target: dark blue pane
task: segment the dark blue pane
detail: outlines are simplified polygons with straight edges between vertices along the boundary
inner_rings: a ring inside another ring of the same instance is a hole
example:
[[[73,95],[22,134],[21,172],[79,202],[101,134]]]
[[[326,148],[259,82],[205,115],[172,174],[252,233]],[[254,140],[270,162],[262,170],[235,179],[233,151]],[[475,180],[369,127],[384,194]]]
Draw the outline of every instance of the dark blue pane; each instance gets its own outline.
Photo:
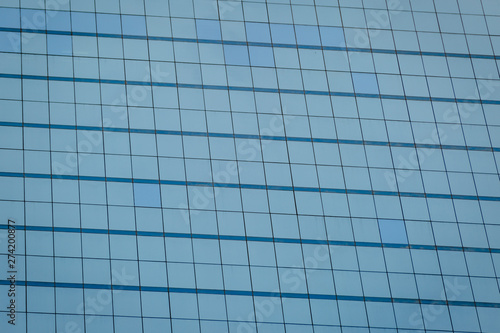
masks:
[[[219,21],[213,20],[196,20],[197,34],[198,38],[200,39],[204,39],[221,40],[221,34],[220,25]]]
[[[292,25],[275,24],[271,24],[271,29],[272,39],[273,43],[290,44],[295,44],[296,42],[294,29]]]
[[[46,25],[45,12],[40,10],[22,9],[21,10],[21,28],[26,29],[46,29]]]
[[[377,80],[375,74],[367,73],[352,73],[352,76],[354,85],[354,89],[356,93],[377,94],[379,93],[378,85]]]
[[[72,37],[63,35],[47,35],[47,48],[48,54],[55,55],[72,55]]]
[[[251,64],[252,66],[256,66],[273,67],[274,65],[274,60],[273,51],[271,47],[250,46],[249,48]]]
[[[271,41],[270,37],[269,26],[268,24],[260,23],[246,23],[246,28],[247,38],[248,42],[257,42],[270,43]]]
[[[9,8],[0,8],[0,26],[2,27],[15,28],[19,28],[20,26],[20,13],[19,9]]]
[[[95,14],[91,13],[90,13],[71,12],[72,22],[72,30],[76,32],[82,32],[95,33],[96,31]]]
[[[47,25],[47,30],[64,31],[71,31],[71,25],[70,14],[69,12],[57,11],[47,11],[46,15]]]
[[[306,45],[320,45],[320,39],[319,34],[318,27],[314,26],[310,26],[296,25],[295,27],[297,39],[297,44]]]
[[[154,184],[134,183],[134,200],[135,206],[148,207],[157,207],[157,208],[161,207],[160,192],[160,188],[158,184]]]
[[[402,220],[386,220],[378,219],[382,243],[389,243],[406,244],[408,243],[404,221]]]
[[[227,65],[249,65],[248,51],[246,46],[234,45],[224,45],[224,49],[225,59]]]
[[[123,15],[122,16],[122,26],[123,34],[126,35],[138,35],[145,36],[146,34],[146,28],[145,17],[141,16]]]
[[[98,33],[115,34],[121,34],[121,24],[120,15],[108,14],[97,14],[97,29]]]
[[[325,46],[335,46],[340,47],[345,46],[345,43],[343,29],[338,27],[326,27],[322,26],[321,28],[320,26],[321,41],[324,47]]]
[[[19,52],[20,50],[20,33],[14,32],[8,32],[0,31],[0,51],[5,52]]]

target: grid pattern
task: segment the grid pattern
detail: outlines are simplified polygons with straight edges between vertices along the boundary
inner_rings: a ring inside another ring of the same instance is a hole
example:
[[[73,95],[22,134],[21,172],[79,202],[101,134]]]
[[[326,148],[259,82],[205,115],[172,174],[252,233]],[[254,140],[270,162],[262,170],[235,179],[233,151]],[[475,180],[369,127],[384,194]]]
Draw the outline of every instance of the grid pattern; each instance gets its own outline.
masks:
[[[500,6],[497,0],[3,0],[0,4],[0,295],[0,332],[229,333],[347,333],[500,332],[500,184],[498,162],[500,150]]]

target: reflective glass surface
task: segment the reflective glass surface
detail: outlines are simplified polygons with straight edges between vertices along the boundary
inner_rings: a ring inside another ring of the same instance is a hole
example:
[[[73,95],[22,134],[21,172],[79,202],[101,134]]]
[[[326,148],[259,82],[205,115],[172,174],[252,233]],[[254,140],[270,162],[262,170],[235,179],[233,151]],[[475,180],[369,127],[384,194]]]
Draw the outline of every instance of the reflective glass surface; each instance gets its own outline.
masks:
[[[500,184],[498,160],[500,152],[500,6],[497,0],[139,0],[2,0],[0,10],[0,332],[229,333],[499,333],[500,320]]]

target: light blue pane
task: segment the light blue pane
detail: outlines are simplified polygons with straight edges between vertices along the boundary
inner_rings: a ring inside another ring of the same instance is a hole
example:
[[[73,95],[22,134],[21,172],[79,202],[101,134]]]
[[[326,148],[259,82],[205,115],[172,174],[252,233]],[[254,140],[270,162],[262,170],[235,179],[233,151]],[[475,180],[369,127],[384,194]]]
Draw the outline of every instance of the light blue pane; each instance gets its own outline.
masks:
[[[146,34],[146,28],[145,17],[140,16],[126,15],[122,15],[122,26],[123,34],[126,35],[136,35],[145,36]]]
[[[314,26],[308,26],[296,25],[295,28],[297,40],[297,44],[304,45],[320,45],[320,40],[318,27]]]
[[[8,32],[0,31],[0,51],[5,52],[19,52],[20,50],[20,33],[12,32]]]
[[[158,208],[161,206],[160,199],[160,188],[158,184],[152,184],[134,183],[134,198],[135,206],[148,207],[154,207]]]
[[[121,24],[120,15],[108,14],[97,14],[97,27],[98,33],[117,34],[121,34]]]
[[[341,47],[345,46],[345,43],[343,29],[338,27],[326,27],[322,26],[321,28],[320,26],[321,41],[323,45],[324,46],[328,46]]]
[[[0,26],[2,27],[15,28],[19,28],[20,26],[20,13],[19,9],[9,8],[0,8]]]
[[[21,9],[21,28],[26,29],[46,29],[46,26],[45,11],[39,10],[25,9]]]
[[[408,243],[404,221],[402,220],[388,220],[378,219],[381,238],[383,243],[391,243],[406,244]]]
[[[271,47],[254,47],[250,46],[249,48],[251,64],[253,66],[274,67],[274,60],[273,51]]]
[[[69,12],[59,11],[47,11],[46,15],[47,25],[47,30],[64,31],[70,31],[71,29],[70,14]]]
[[[198,321],[192,320],[191,320],[172,319],[172,328],[173,332],[194,332],[192,333],[200,332],[199,328],[199,324]]]
[[[96,31],[95,14],[91,13],[72,12],[71,14],[72,22],[72,30],[76,32],[82,32],[95,33]]]
[[[228,65],[249,65],[248,51],[246,46],[234,45],[224,45],[224,52],[227,66]]]
[[[29,313],[27,317],[27,327],[33,327],[33,328],[37,327],[41,328],[42,327],[46,330],[53,332],[55,332],[55,322],[53,314],[45,314]],[[40,300],[46,297],[36,297],[37,300]],[[46,301],[51,302],[50,297],[47,297]],[[46,303],[45,306],[46,307],[51,303]],[[39,329],[33,329],[36,331]],[[17,325],[18,321],[16,324]]]
[[[247,37],[248,42],[258,42],[269,43],[271,42],[270,37],[269,26],[268,24],[260,23],[246,23],[246,27]]]
[[[220,25],[219,21],[213,20],[196,20],[197,33],[198,39],[202,39],[221,40],[221,32]]]
[[[354,89],[356,93],[379,94],[378,83],[375,74],[367,73],[352,73],[352,76],[354,85]]]
[[[271,31],[272,39],[273,43],[284,44],[295,44],[296,42],[294,29],[292,25],[275,24],[271,24]]]
[[[63,35],[47,35],[47,42],[48,54],[55,55],[72,55],[72,37]]]
[[[152,318],[143,318],[143,322],[144,332],[154,332],[171,333],[170,322],[168,319]]]

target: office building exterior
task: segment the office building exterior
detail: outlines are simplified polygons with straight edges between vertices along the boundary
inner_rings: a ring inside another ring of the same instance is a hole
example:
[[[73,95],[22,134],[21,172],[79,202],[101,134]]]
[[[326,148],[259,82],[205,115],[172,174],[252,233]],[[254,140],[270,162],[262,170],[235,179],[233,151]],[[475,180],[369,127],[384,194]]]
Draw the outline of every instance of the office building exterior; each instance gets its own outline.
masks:
[[[498,160],[500,156],[500,2],[493,0],[1,0],[0,11],[0,332],[117,333],[197,332],[202,333],[347,333],[500,332],[500,186]]]

